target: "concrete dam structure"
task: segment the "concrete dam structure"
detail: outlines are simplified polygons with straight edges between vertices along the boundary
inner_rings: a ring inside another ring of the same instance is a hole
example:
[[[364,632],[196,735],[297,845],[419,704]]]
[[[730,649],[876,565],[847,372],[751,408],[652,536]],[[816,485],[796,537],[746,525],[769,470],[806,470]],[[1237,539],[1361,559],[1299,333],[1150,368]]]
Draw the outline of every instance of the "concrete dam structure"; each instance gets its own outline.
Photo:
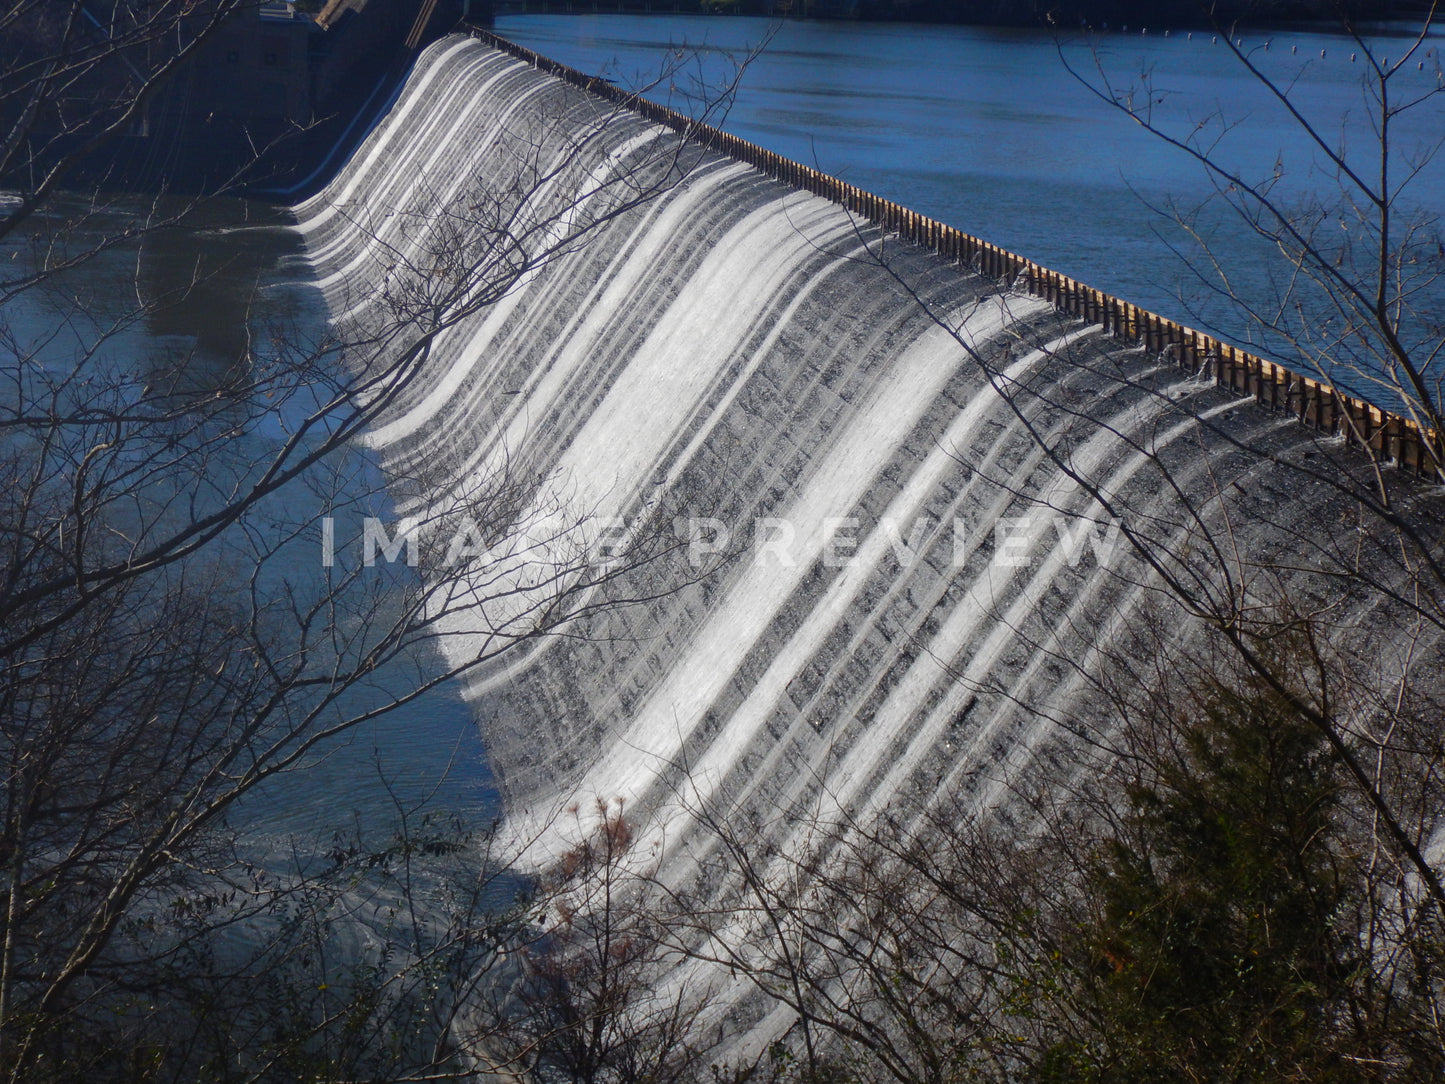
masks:
[[[1355,592],[1335,573],[1362,569],[1371,582],[1409,577],[1387,542],[1348,520],[1353,503],[1321,473],[1326,460],[1366,465],[1345,443],[1239,397],[1156,343],[1131,341],[1015,286],[912,244],[836,202],[790,186],[473,38],[452,36],[426,50],[393,108],[333,182],[296,212],[338,333],[359,358],[417,354],[372,434],[401,514],[450,525],[485,495],[516,560],[465,576],[438,618],[448,662],[462,666],[481,644],[536,619],[538,601],[584,578],[587,610],[568,628],[464,679],[502,787],[511,828],[538,867],[566,851],[598,802],[618,802],[658,867],[679,880],[706,846],[692,812],[751,818],[786,847],[791,810],[829,805],[856,817],[963,796],[984,810],[1008,801],[1004,779],[1073,734],[1109,728],[1093,679],[1105,654],[1136,650],[1146,614],[1164,613],[1170,636],[1189,638],[1200,623],[1174,601],[1181,584],[1201,609],[1266,605],[1281,591],[1347,632],[1382,686],[1439,665],[1436,629],[1386,592]],[[1438,498],[1418,484],[1398,497],[1408,514],[1438,531]],[[607,566],[609,538],[625,555]]]

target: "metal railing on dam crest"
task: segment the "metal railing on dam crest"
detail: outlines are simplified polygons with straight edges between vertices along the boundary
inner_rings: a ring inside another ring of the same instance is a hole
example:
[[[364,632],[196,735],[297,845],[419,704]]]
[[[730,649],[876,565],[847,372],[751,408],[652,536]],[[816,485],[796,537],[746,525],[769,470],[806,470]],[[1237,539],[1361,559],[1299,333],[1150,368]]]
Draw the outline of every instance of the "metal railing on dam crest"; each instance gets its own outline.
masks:
[[[1022,290],[1118,337],[1171,357],[1176,364],[1277,412],[1287,412],[1304,425],[1365,449],[1413,476],[1433,479],[1445,477],[1445,443],[1438,433],[1315,378],[1297,372],[1058,273],[1028,259],[841,180],[625,90],[600,77],[587,75],[478,26],[465,29],[479,40],[604,99],[621,105],[700,144],[746,164],[785,184],[832,201],[878,227],[990,277],[1014,280]]]

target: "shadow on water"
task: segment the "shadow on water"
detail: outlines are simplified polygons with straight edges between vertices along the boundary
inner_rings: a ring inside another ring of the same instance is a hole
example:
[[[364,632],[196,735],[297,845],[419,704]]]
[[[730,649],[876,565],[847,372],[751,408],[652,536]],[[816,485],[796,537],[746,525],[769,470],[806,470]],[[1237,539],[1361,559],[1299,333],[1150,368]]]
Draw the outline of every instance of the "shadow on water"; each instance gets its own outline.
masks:
[[[2,314],[9,349],[57,374],[82,365],[105,373],[107,386],[125,388],[153,403],[205,400],[246,383],[253,369],[286,351],[316,351],[327,338],[327,317],[287,209],[241,198],[186,203],[178,199],[63,195],[0,246],[0,279],[30,267],[70,267],[9,299]],[[488,825],[499,807],[477,728],[455,689],[444,683],[413,702],[361,725],[244,799],[230,819],[257,848],[324,845],[336,834],[385,834],[395,822],[399,807],[458,815],[471,826]],[[260,569],[260,583],[289,591],[324,590],[320,540],[313,528],[330,504],[385,516],[389,509],[378,467],[364,449],[346,449],[326,471],[349,490],[291,486],[256,518],[277,532],[277,541],[262,540],[264,569],[243,545],[213,547],[208,561],[237,562],[228,576],[243,591]],[[231,463],[213,463],[216,486],[265,462],[292,428],[283,411],[246,409],[247,422],[225,439]],[[396,659],[339,707],[343,711],[401,696],[434,677],[441,663],[425,645]],[[402,578],[411,572],[401,566],[377,573]],[[316,399],[298,394],[301,410]]]
[[[199,206],[176,225],[149,233],[141,242],[137,271],[137,293],[146,306],[146,331],[156,341],[173,347],[157,355],[175,357],[174,372],[157,371],[157,377],[170,375],[202,392],[211,377],[232,375],[234,367],[244,365],[257,334],[277,336],[303,319],[300,291],[282,289],[265,279],[281,262],[300,258],[301,241],[289,228],[289,216],[277,208],[239,201],[216,201]],[[269,328],[256,326],[260,312]],[[263,289],[272,296],[261,298]]]

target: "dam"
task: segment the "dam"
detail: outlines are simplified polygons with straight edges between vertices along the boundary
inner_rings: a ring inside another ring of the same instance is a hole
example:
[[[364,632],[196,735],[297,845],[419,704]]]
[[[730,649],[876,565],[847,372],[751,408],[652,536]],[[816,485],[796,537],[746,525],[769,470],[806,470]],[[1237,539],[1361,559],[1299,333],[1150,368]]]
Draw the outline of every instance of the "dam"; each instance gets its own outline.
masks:
[[[351,365],[383,374],[384,412],[370,433],[405,525],[438,541],[420,544],[421,577],[440,587],[434,622],[447,664],[459,670],[504,794],[510,834],[532,868],[547,868],[597,824],[597,806],[622,808],[650,863],[681,885],[713,846],[696,814],[749,824],[786,851],[802,810],[836,809],[851,819],[930,807],[944,796],[1008,816],[1009,781],[1064,744],[1108,736],[1110,721],[1096,677],[1105,658],[1147,651],[1146,627],[1182,641],[1287,600],[1339,632],[1370,687],[1387,689],[1440,671],[1440,616],[1405,591],[1417,557],[1358,519],[1354,490],[1380,481],[1361,443],[1391,462],[1389,510],[1439,545],[1439,493],[1405,476],[1433,474],[1429,438],[1408,423],[1098,295],[1005,253],[974,247],[895,206],[678,126],[474,36],[455,35],[422,53],[397,102],[330,185],[295,210],[317,278]],[[469,665],[508,638],[526,641],[500,665]],[[524,634],[564,611],[569,622],[539,640]]]

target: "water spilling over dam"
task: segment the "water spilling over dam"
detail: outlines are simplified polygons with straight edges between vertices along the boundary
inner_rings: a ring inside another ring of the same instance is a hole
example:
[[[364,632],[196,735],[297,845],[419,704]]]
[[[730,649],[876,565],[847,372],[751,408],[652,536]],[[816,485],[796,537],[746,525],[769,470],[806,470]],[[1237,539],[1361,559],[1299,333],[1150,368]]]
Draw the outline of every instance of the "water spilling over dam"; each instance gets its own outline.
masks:
[[[469,38],[448,38],[424,53],[393,110],[329,187],[297,209],[299,223],[341,339],[422,351],[373,434],[402,512],[449,528],[435,552],[446,552],[479,491],[503,528],[524,525],[508,566],[490,565],[459,586],[439,619],[447,659],[457,666],[559,587],[544,565],[589,579],[594,609],[506,665],[466,676],[516,835],[539,865],[562,853],[594,800],[621,800],[661,866],[679,879],[698,854],[691,810],[751,816],[784,840],[790,810],[828,805],[856,816],[966,794],[982,808],[1006,801],[1005,777],[1071,734],[1109,728],[1094,682],[1103,655],[1133,649],[1146,613],[1165,607],[1169,637],[1194,635],[1180,593],[1196,615],[1248,609],[1286,595],[1372,648],[1368,663],[1383,686],[1438,656],[1438,632],[1394,592],[1358,593],[1339,580],[1342,569],[1380,583],[1409,579],[1388,545],[1351,518],[1352,501],[1320,471],[1334,457],[1368,470],[1343,444],[1233,397],[1156,350],[1123,341],[1023,292],[903,242],[827,199],[795,190]],[[631,554],[612,573],[580,570],[612,538]],[[1397,498],[1420,524],[1439,521],[1424,487]]]

